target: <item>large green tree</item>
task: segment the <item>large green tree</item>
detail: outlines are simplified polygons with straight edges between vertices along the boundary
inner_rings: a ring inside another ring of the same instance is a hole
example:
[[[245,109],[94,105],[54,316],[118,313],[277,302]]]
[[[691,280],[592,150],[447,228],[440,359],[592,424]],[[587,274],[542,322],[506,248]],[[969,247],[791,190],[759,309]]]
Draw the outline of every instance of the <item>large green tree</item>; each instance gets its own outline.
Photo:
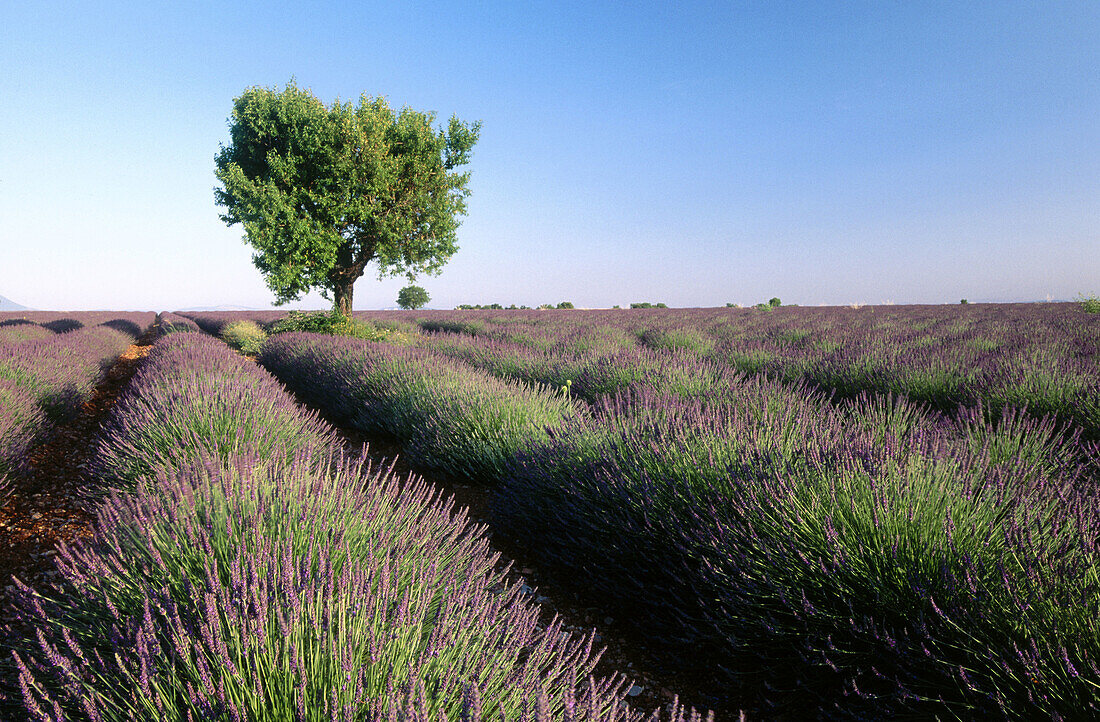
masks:
[[[444,130],[434,128],[435,114],[404,108],[396,113],[382,97],[361,96],[358,105],[336,101],[328,106],[292,81],[282,91],[254,86],[235,99],[230,122],[230,143],[216,155],[216,200],[226,211],[221,217],[228,225],[243,224],[246,242],[254,248],[253,260],[281,305],[315,288],[334,302],[335,311],[351,316],[354,284],[371,262],[377,263],[378,277],[405,275],[412,282],[418,273],[436,274],[455,252],[459,217],[465,215],[469,173],[454,170],[468,162],[480,131],[480,123],[465,123],[453,116]]]

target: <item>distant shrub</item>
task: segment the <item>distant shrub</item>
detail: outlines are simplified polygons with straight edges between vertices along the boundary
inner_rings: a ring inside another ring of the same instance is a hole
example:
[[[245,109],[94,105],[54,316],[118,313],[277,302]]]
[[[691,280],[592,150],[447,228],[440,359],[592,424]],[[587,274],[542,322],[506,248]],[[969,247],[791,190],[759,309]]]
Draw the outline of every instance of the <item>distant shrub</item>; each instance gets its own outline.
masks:
[[[265,331],[253,321],[247,320],[230,322],[221,330],[221,338],[232,347],[250,355],[257,354],[267,337]]]
[[[1086,297],[1082,295],[1079,299],[1082,308],[1084,312],[1093,314],[1100,313],[1100,297],[1092,296]]]
[[[659,303],[641,302],[635,302],[630,304],[630,308],[667,308],[667,304],[658,302]]]
[[[779,307],[781,304],[781,299],[777,297],[774,297],[768,300],[768,305],[772,307]]]
[[[307,313],[291,311],[288,315],[270,325],[268,330],[271,335],[290,332],[305,332],[359,338],[374,341],[385,341],[405,335],[398,331],[383,330],[371,323],[343,316],[334,312]]]
[[[476,336],[485,332],[485,320],[474,318],[463,320],[429,319],[418,319],[417,323],[422,330],[428,333],[456,333]]]
[[[970,302],[966,299],[964,298],[960,300],[960,304],[963,305],[968,305],[969,303]]]
[[[557,306],[558,309],[571,309],[575,308],[573,303],[568,301],[562,301]]]

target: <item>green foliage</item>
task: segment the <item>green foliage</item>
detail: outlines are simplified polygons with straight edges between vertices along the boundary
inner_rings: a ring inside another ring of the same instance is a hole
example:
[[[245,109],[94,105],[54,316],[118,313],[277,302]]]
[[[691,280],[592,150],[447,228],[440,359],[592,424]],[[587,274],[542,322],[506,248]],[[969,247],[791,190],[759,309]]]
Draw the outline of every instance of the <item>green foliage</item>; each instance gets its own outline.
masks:
[[[367,322],[344,316],[336,312],[321,312],[307,313],[291,311],[288,315],[270,325],[269,331],[272,335],[289,332],[304,332],[360,338],[375,341],[401,340],[397,338],[405,335],[399,330],[385,330]]]
[[[772,307],[777,307],[781,306],[781,301],[779,297],[773,297],[768,301],[768,305]]]
[[[1100,313],[1100,297],[1094,296],[1088,296],[1080,295],[1079,301],[1084,312],[1092,314]]]
[[[960,300],[960,304],[963,305],[968,305],[969,303],[970,302],[966,299],[964,298]]]
[[[498,303],[490,304],[460,304],[456,306],[456,310],[526,310],[531,308],[523,304],[519,306],[513,303],[506,307]],[[553,308],[548,304],[543,304],[537,308]]]
[[[404,309],[417,309],[422,307],[430,301],[430,296],[424,288],[414,285],[404,287],[400,290],[397,298],[397,302],[400,307]]]
[[[558,309],[571,309],[575,308],[573,303],[568,301],[562,301],[557,306]]]
[[[236,349],[250,355],[258,354],[267,336],[266,332],[253,321],[243,320],[227,324],[222,330],[220,336],[227,344]]]
[[[645,346],[656,349],[683,350],[698,354],[708,354],[713,348],[715,342],[698,329],[687,327],[675,327],[666,329],[649,329],[642,333],[640,340]]]
[[[664,303],[656,303],[656,304],[648,302],[634,302],[630,304],[630,308],[634,309],[641,308],[667,308],[667,305]]]
[[[334,299],[336,308],[350,315],[353,284],[371,261],[377,264],[379,277],[437,273],[456,251],[455,233],[466,207],[468,174],[453,170],[468,163],[481,126],[451,118],[445,131],[433,129],[436,114],[404,108],[396,113],[383,97],[361,96],[358,105],[336,101],[328,108],[308,90],[299,89],[292,80],[283,91],[253,86],[235,99],[230,121],[230,143],[217,153],[215,177],[224,185],[214,191],[217,203],[227,210],[221,217],[228,225],[243,224],[246,242],[256,249],[252,259],[281,304],[315,289]]]

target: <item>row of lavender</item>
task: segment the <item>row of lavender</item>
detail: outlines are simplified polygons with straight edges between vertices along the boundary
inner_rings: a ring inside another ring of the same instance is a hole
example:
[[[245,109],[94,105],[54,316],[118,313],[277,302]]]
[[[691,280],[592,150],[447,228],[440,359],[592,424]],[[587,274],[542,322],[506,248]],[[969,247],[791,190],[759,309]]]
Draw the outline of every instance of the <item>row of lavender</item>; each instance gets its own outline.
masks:
[[[622,702],[625,680],[588,678],[597,658],[588,639],[566,634],[559,623],[540,628],[537,609],[521,593],[520,584],[507,585],[481,531],[415,479],[401,481],[341,457],[333,431],[313,414],[302,411],[272,377],[203,333],[170,333],[160,340],[113,413],[98,452],[99,473],[116,487],[99,511],[94,543],[60,553],[61,586],[43,595],[25,588],[25,608],[40,630],[39,646],[19,654],[20,678],[28,710],[39,719],[127,719],[416,720],[440,719],[639,720]]]
[[[1098,511],[1088,454],[1098,451],[1052,425],[1008,410],[993,423],[976,410],[947,418],[898,400],[868,396],[840,406],[803,384],[742,375],[698,354],[637,348],[595,355],[562,389],[508,379],[558,383],[561,369],[520,340],[498,340],[467,356],[497,376],[450,357],[456,349],[414,348],[291,333],[268,340],[260,361],[305,399],[348,426],[397,437],[418,464],[493,485],[494,525],[526,544],[535,557],[602,607],[634,622],[682,671],[718,675],[718,694],[758,694],[762,705],[836,716],[939,715],[1067,718],[1100,711],[1100,584]],[[624,332],[577,328],[557,344],[584,351],[618,346]],[[529,350],[493,367],[492,354],[503,346]]]
[[[960,406],[981,407],[993,416],[1008,407],[1026,408],[1036,418],[1049,414],[1080,427],[1089,438],[1100,439],[1100,317],[1082,312],[1076,304],[977,304],[964,306],[928,306],[839,308],[785,307],[767,311],[755,309],[665,309],[620,311],[376,312],[356,314],[379,322],[416,321],[425,332],[459,332],[545,351],[570,349],[570,336],[600,327],[622,347],[638,342],[649,347],[690,351],[748,373],[761,373],[786,380],[803,380],[845,399],[868,393],[900,395],[950,413]]]
[[[38,340],[75,330],[101,325],[108,325],[135,336],[150,325],[155,314],[151,312],[122,312],[100,311],[65,312],[41,311],[0,312],[0,346],[31,339]]]
[[[27,314],[0,314],[0,331],[13,330],[0,344],[0,476],[19,466],[33,444],[41,440],[53,426],[72,417],[90,396],[108,368],[143,331],[153,324],[155,313],[110,314],[86,313],[61,315],[37,312],[38,321],[23,318]],[[50,330],[49,325],[59,320],[65,322],[60,331]]]

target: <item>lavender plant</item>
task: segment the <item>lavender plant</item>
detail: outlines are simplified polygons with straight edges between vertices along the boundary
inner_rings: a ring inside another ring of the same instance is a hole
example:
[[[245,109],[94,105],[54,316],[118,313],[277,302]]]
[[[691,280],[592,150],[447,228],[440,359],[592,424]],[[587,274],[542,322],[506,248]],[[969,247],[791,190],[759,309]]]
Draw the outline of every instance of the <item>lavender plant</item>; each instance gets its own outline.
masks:
[[[89,399],[109,366],[130,344],[132,337],[113,328],[97,325],[59,335],[46,331],[47,337],[38,339],[29,338],[17,344],[0,345],[0,475],[13,470],[21,464],[30,448],[45,437],[55,425],[74,417],[83,402]],[[137,320],[152,320],[152,315],[148,315]]]
[[[758,669],[774,706],[804,705],[830,715],[937,714],[1067,717],[1094,704],[1099,672],[1087,673],[1099,653],[1095,502],[1074,492],[1077,479],[983,446],[980,454],[947,445],[951,436],[867,432],[819,411],[812,415],[775,400],[764,386],[741,385],[727,407],[653,395],[610,402],[594,422],[572,424],[544,448],[520,456],[513,474],[505,475],[493,505],[497,527],[523,540],[543,564],[637,623],[670,652],[669,657],[691,667],[684,645],[713,649],[711,659],[727,671],[730,688],[752,678],[744,670]]]
[[[406,443],[411,458],[427,468],[441,468],[455,475],[475,481],[495,477],[521,447],[547,435],[546,429],[556,427],[578,412],[572,400],[550,390],[506,382],[420,349],[306,334],[285,334],[268,339],[260,356],[261,363],[288,386],[338,420],[369,432],[383,432]]]
[[[153,477],[158,469],[179,466],[188,460],[208,453],[226,459],[232,454],[256,454],[263,458],[293,456],[297,450],[334,444],[334,433],[314,414],[299,413],[292,397],[269,375],[238,356],[219,340],[200,334],[172,334],[159,341],[131,382],[131,391],[113,408],[98,446],[96,465],[100,475],[116,484],[131,485],[141,477]]]
[[[197,324],[190,319],[180,315],[171,313],[161,313],[160,320],[159,332],[161,336],[179,332],[199,332],[200,330]]]
[[[53,336],[53,332],[39,325],[21,319],[17,322],[8,324],[0,324],[0,347],[32,340],[40,340],[49,338]]]
[[[46,599],[25,590],[30,606],[51,631],[40,639],[43,652],[33,662],[20,658],[29,707],[83,709],[90,717],[188,719],[187,714],[252,719],[357,719],[404,684],[425,689],[423,713],[459,717],[463,690],[472,683],[481,691],[485,716],[517,717],[523,704],[540,690],[570,688],[593,669],[592,639],[566,635],[557,621],[541,630],[537,609],[524,599],[518,583],[507,587],[479,530],[435,501],[423,483],[402,485],[385,475],[363,475],[354,465],[338,464],[333,476],[316,473],[317,463],[302,459],[288,467],[239,458],[229,469],[213,461],[158,480],[157,486],[113,497],[101,512],[97,547],[64,551],[59,566],[69,586]],[[623,679],[601,682],[600,707],[623,695]]]
[[[428,341],[454,342],[455,331],[482,326],[476,336],[514,341],[523,335],[543,349],[571,353],[569,337],[596,328],[613,329],[655,347],[675,347],[709,356],[739,371],[810,382],[839,399],[850,399],[864,393],[901,395],[951,414],[962,404],[970,409],[980,404],[993,420],[1007,407],[1025,408],[1037,419],[1049,414],[1082,428],[1087,438],[1100,439],[1097,351],[1100,347],[1100,323],[1071,304],[970,304],[966,306],[935,307],[931,306],[842,308],[784,307],[763,315],[748,309],[640,309],[625,313],[605,310],[556,313],[541,311],[421,311],[421,320],[436,331]],[[396,316],[390,311],[362,314],[375,322]]]
[[[46,419],[36,400],[20,386],[10,380],[0,378],[0,476],[19,466],[29,448],[43,432],[47,425]]]
[[[44,594],[22,587],[24,611],[38,624],[38,646],[19,650],[17,659],[27,711],[42,719],[382,719],[493,718],[584,719],[632,722],[642,717],[623,704],[626,681],[619,677],[584,683],[599,656],[592,651],[593,638],[566,634],[557,620],[544,627],[518,583],[508,586],[481,532],[418,480],[399,480],[334,456],[331,436],[322,435],[315,446],[288,455],[286,447],[220,445],[217,424],[199,425],[190,430],[192,442],[207,430],[206,451],[164,458],[131,492],[114,491],[99,510],[94,543],[63,549],[58,564],[63,584]],[[141,467],[150,456],[142,444],[118,441],[141,420],[175,427],[198,405],[193,396],[216,408],[207,417],[223,416],[241,399],[186,382],[187,375],[215,374],[231,385],[254,386],[257,370],[205,336],[175,334],[162,340],[123,401],[104,446],[124,468],[127,454]],[[269,420],[280,427],[309,426],[310,418],[293,405],[272,405]],[[699,719],[675,705],[670,719]],[[166,385],[179,393],[157,394]]]

